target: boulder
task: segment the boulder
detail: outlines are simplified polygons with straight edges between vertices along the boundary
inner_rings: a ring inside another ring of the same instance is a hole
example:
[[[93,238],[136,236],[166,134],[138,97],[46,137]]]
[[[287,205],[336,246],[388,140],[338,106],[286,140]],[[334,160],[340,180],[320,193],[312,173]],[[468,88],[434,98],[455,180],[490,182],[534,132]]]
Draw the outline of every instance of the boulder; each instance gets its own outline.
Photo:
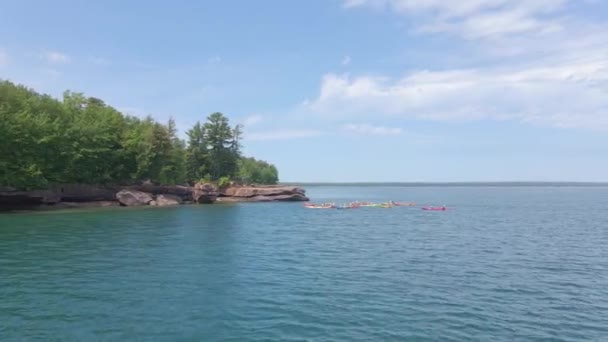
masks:
[[[121,205],[126,206],[142,206],[149,205],[154,199],[151,194],[135,190],[122,190],[116,193],[116,198],[120,203]]]
[[[200,183],[196,183],[192,191],[192,196],[193,200],[197,203],[206,204],[210,204],[216,201],[219,194],[216,187],[214,185],[207,183],[202,183],[198,182]]]
[[[182,203],[182,199],[179,197],[175,195],[165,195],[161,194],[156,197],[156,205],[161,206],[163,206],[178,205]]]

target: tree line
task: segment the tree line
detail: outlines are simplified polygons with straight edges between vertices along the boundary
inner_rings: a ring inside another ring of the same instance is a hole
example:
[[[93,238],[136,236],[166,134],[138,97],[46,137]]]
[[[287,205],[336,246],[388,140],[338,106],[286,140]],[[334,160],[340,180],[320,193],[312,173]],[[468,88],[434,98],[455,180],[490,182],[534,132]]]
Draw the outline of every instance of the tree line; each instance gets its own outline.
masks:
[[[7,186],[23,189],[43,188],[50,184],[72,183],[93,184],[133,184],[148,180],[154,183],[168,185],[191,183],[201,180],[225,183],[230,180],[252,183],[273,184],[278,181],[278,173],[274,165],[242,155],[242,125],[231,126],[228,118],[221,113],[214,113],[208,116],[204,122],[197,122],[187,133],[187,141],[180,139],[173,118],[166,123],[160,123],[149,116],[143,119],[122,113],[99,99],[68,91],[64,92],[63,98],[59,100],[8,81],[0,81],[0,186]]]

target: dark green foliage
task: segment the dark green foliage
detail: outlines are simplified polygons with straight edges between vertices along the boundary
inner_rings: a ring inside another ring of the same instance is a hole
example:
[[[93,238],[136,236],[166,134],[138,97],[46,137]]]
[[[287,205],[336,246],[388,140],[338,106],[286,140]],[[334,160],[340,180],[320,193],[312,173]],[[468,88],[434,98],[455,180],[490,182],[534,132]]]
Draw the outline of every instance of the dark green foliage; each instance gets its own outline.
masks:
[[[217,112],[210,115],[204,125],[198,122],[187,133],[189,140],[187,151],[187,159],[188,179],[193,180],[204,178],[216,181],[225,176],[229,178],[235,176],[238,170],[238,161],[241,156],[240,151],[241,147],[240,142],[242,131],[241,126],[230,127],[229,120],[221,113]]]
[[[218,184],[218,187],[223,188],[229,186],[231,182],[231,180],[229,177],[225,176],[221,177],[220,177],[217,184]]]
[[[188,144],[186,156],[186,164],[187,178],[193,181],[202,178],[206,175],[207,149],[205,138],[205,133],[204,128],[198,121],[191,130],[187,131],[188,140]]]
[[[215,180],[223,176],[232,176],[236,173],[237,167],[237,163],[239,156],[239,151],[234,149],[234,140],[233,129],[230,127],[228,119],[221,113],[216,112],[212,114],[207,118],[207,122],[203,125],[205,132],[205,140],[207,144],[207,158],[208,168],[211,178]]]
[[[212,113],[203,124],[198,123],[187,132],[188,144],[178,138],[175,122],[172,118],[165,126],[150,117],[142,119],[126,115],[105,104],[102,100],[67,91],[61,101],[7,81],[0,81],[0,186],[10,186],[22,189],[43,188],[52,183],[129,184],[149,180],[154,183],[172,185],[207,178],[214,181],[231,179],[240,174],[242,126],[231,127],[227,118],[222,113]],[[276,179],[276,168],[273,178],[270,170],[263,171],[269,174],[259,179]]]
[[[258,160],[254,158],[241,158],[238,162],[238,179],[245,183],[277,184],[278,180],[278,172],[275,166],[264,161]]]

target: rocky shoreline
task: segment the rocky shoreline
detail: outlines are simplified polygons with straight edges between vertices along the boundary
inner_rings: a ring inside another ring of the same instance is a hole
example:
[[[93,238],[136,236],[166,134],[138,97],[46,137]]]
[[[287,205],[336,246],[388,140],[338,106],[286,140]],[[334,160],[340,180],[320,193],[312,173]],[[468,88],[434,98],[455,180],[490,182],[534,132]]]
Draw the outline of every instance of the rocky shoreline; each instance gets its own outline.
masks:
[[[125,186],[101,186],[73,184],[54,185],[44,190],[20,191],[12,188],[0,187],[0,210],[59,209],[73,208],[135,206],[171,206],[185,204],[211,204],[217,202],[267,202],[308,201],[303,188],[289,186],[272,186],[234,185],[219,189],[211,183],[198,183],[193,186],[164,186],[148,184]]]

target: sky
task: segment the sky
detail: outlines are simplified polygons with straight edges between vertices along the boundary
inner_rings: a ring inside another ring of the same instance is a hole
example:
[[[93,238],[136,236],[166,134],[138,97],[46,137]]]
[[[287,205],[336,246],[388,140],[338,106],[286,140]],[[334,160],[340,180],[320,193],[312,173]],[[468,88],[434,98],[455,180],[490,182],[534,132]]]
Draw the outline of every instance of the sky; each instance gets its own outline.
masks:
[[[244,126],[244,153],[273,163],[278,167],[281,181],[293,182],[472,181],[608,181],[608,0],[361,0],[168,1],[0,0],[0,77],[58,97],[67,89],[100,98],[122,112],[143,117],[149,114],[163,122],[174,116],[182,133],[194,124],[216,110]]]

